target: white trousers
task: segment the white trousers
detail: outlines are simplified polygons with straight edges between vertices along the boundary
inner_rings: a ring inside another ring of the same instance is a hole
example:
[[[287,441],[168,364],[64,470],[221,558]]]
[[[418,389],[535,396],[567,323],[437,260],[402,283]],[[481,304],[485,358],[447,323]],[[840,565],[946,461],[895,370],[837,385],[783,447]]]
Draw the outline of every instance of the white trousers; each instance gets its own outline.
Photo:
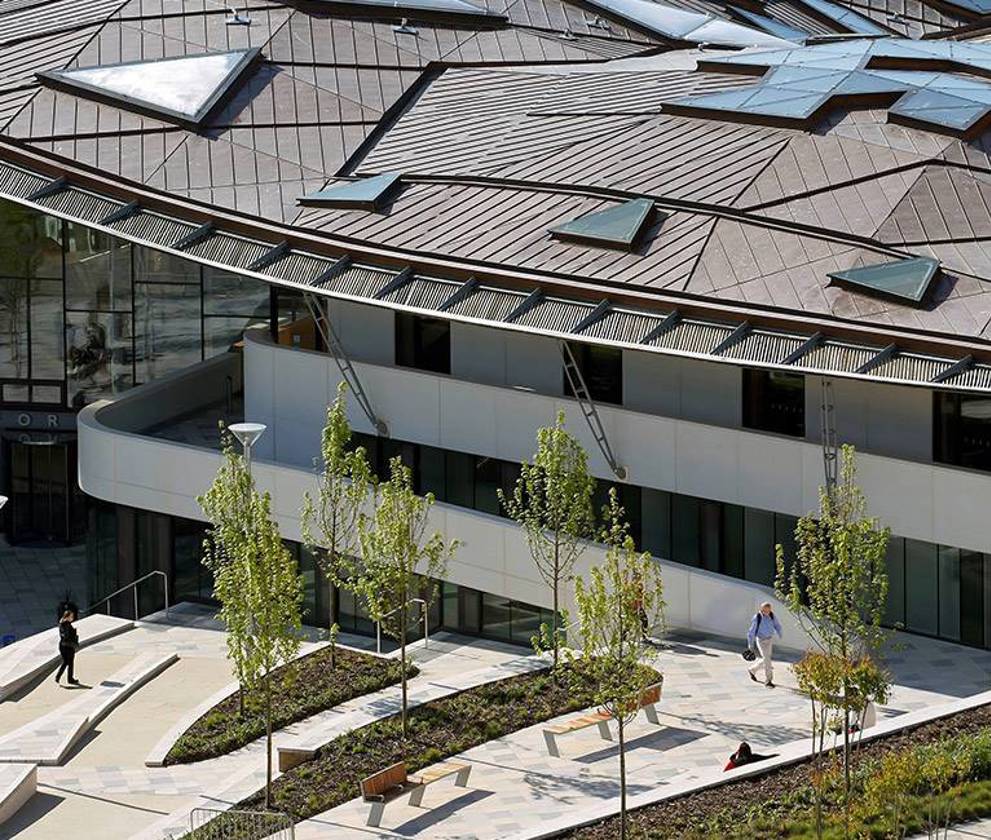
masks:
[[[773,682],[773,638],[770,637],[766,639],[756,639],[756,645],[760,654],[760,658],[755,661],[749,668],[750,673],[755,675],[762,666],[764,668],[765,682]]]

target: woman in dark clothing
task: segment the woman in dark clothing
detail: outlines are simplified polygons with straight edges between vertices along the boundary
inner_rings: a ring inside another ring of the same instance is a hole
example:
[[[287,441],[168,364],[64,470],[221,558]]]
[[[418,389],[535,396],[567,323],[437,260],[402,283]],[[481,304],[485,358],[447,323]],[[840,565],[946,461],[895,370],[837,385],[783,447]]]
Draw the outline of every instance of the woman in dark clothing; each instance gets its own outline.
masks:
[[[79,646],[78,635],[72,623],[76,616],[71,610],[66,610],[61,617],[59,624],[59,651],[62,660],[55,681],[59,683],[63,673],[68,668],[68,683],[77,686],[80,682],[74,678],[74,659],[75,653]]]
[[[765,755],[754,753],[747,742],[742,742],[739,746],[736,752],[731,755],[724,769],[726,771],[752,763],[774,757],[777,754],[771,755]]]

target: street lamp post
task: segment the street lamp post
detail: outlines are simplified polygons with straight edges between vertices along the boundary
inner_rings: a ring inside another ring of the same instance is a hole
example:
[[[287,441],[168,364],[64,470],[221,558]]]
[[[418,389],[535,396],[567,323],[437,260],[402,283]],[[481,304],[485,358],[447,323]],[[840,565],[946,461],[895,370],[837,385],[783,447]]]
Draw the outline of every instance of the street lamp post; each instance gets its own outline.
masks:
[[[251,451],[253,446],[266,430],[266,426],[260,423],[242,422],[230,426],[229,429],[243,446],[246,468],[249,478],[251,477]]]

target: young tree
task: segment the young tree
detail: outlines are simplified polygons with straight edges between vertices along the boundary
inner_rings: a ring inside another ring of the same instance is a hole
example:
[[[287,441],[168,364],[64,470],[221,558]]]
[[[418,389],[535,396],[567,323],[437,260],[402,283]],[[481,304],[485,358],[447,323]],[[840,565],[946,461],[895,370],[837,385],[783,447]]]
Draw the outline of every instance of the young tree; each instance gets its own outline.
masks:
[[[802,517],[796,529],[797,557],[787,563],[782,546],[776,548],[777,571],[775,591],[826,658],[802,678],[813,682],[805,688],[823,702],[828,695],[843,713],[843,755],[845,808],[849,808],[850,774],[850,718],[870,701],[886,696],[889,677],[881,670],[868,668],[864,661],[871,662],[886,638],[882,625],[888,588],[885,558],[890,530],[866,514],[866,498],[856,483],[855,450],[849,444],[842,447],[839,480],[833,489],[820,488],[820,512]],[[869,685],[872,696],[862,695]],[[825,684],[817,687],[819,676]]]
[[[607,524],[601,537],[608,547],[604,563],[591,569],[587,580],[577,577],[575,596],[583,647],[580,655],[566,650],[566,659],[574,666],[569,677],[593,688],[596,702],[616,720],[618,729],[621,819],[621,839],[625,840],[627,834],[625,728],[637,713],[645,690],[659,679],[651,666],[658,656],[655,646],[642,644],[645,623],[651,626],[661,622],[663,612],[662,585],[658,565],[648,554],[637,551],[613,488],[605,511]]]
[[[411,472],[397,456],[390,461],[390,478],[376,488],[374,512],[369,516],[363,513],[358,519],[361,556],[353,581],[354,591],[365,599],[371,619],[400,644],[402,707],[401,717],[403,738],[408,737],[407,714],[407,640],[412,599],[421,598],[428,603],[421,605],[425,613],[436,592],[436,585],[427,593],[423,579],[440,579],[445,573],[447,562],[459,545],[456,540],[446,545],[439,531],[426,537],[428,513],[435,500],[431,493],[422,498],[413,492]]]
[[[591,537],[594,525],[592,501],[595,483],[587,469],[587,456],[581,445],[565,428],[564,411],[558,413],[554,426],[539,428],[537,435],[537,447],[532,463],[524,462],[512,495],[508,496],[499,490],[499,499],[509,516],[518,522],[524,532],[532,558],[540,575],[552,591],[553,606],[551,636],[554,667],[559,665],[559,620],[562,583],[570,579],[575,563],[585,549],[585,539]]]
[[[198,500],[212,526],[204,546],[204,563],[214,574],[214,594],[221,603],[220,618],[227,628],[227,649],[237,678],[243,689],[262,690],[266,728],[267,766],[265,808],[269,808],[272,776],[272,671],[296,656],[300,648],[301,612],[303,585],[293,556],[282,540],[277,524],[272,517],[270,495],[257,492],[242,457],[236,453],[229,435],[223,435],[224,460],[212,485]]]
[[[302,541],[313,554],[331,587],[349,587],[354,557],[359,549],[358,522],[368,496],[373,477],[362,447],[350,449],[352,430],[348,421],[346,403],[347,384],[341,381],[334,402],[327,407],[325,424],[321,438],[321,454],[323,469],[319,478],[317,500],[306,492],[302,512]],[[337,634],[336,615],[331,614],[329,630],[332,669],[336,663],[336,642]]]

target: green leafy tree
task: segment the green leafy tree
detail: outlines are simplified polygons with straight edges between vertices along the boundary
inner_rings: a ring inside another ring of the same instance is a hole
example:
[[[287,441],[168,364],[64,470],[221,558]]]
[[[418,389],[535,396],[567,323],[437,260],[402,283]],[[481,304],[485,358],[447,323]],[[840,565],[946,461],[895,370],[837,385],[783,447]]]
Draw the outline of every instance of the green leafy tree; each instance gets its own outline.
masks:
[[[780,544],[776,548],[777,573],[774,590],[826,658],[821,667],[811,668],[805,676],[805,690],[842,711],[843,732],[844,806],[849,814],[850,774],[850,726],[854,715],[871,701],[885,697],[890,680],[881,668],[868,668],[863,662],[872,662],[886,639],[882,625],[888,589],[885,559],[890,530],[866,514],[866,498],[856,482],[855,448],[846,444],[841,450],[840,477],[834,489],[820,488],[819,512],[801,518],[796,529],[797,556],[789,561]],[[870,695],[862,693],[869,687]]]
[[[591,685],[596,703],[615,719],[618,727],[621,822],[621,838],[627,838],[627,793],[625,747],[625,728],[638,712],[646,689],[658,681],[657,672],[651,667],[658,655],[656,647],[641,644],[646,626],[654,626],[663,622],[663,589],[658,565],[648,553],[638,552],[613,487],[604,513],[607,524],[601,536],[607,547],[604,563],[592,567],[587,578],[577,577],[575,584],[575,599],[583,645],[580,655],[566,649],[565,657],[573,665],[568,678],[578,681],[585,691]]]
[[[211,487],[198,501],[211,524],[204,547],[204,563],[214,575],[214,594],[221,604],[219,616],[227,630],[227,648],[234,672],[242,688],[262,691],[266,724],[267,769],[264,807],[269,808],[272,776],[272,671],[299,654],[303,583],[293,556],[282,540],[277,524],[272,517],[270,495],[257,492],[242,456],[235,452],[230,436],[223,437],[223,462]]]
[[[390,478],[376,488],[373,514],[359,516],[360,562],[356,568],[353,583],[355,591],[364,598],[371,619],[379,623],[383,630],[400,644],[402,712],[401,717],[404,743],[408,735],[407,714],[407,642],[413,599],[420,598],[427,603],[421,606],[425,612],[436,595],[436,586],[425,586],[425,579],[443,579],[448,561],[460,545],[456,540],[446,544],[439,531],[427,535],[428,516],[435,499],[431,493],[421,498],[412,490],[412,474],[398,456],[390,460]]]
[[[524,462],[512,496],[499,491],[499,499],[509,516],[518,522],[526,537],[530,553],[539,574],[552,591],[553,611],[550,637],[555,670],[559,663],[560,642],[559,623],[562,583],[571,579],[575,563],[585,549],[585,540],[591,536],[594,528],[593,497],[595,483],[588,471],[587,456],[582,446],[565,428],[564,411],[558,413],[554,426],[539,428],[537,435],[537,448],[531,464]]]
[[[313,554],[331,587],[350,588],[355,556],[359,547],[358,522],[367,500],[373,477],[363,447],[351,448],[352,431],[347,416],[346,397],[347,385],[341,381],[334,402],[327,407],[325,424],[321,438],[321,456],[323,468],[319,476],[317,498],[305,493],[302,514],[302,541]],[[336,615],[331,615],[328,637],[330,641],[332,668],[336,666]]]

